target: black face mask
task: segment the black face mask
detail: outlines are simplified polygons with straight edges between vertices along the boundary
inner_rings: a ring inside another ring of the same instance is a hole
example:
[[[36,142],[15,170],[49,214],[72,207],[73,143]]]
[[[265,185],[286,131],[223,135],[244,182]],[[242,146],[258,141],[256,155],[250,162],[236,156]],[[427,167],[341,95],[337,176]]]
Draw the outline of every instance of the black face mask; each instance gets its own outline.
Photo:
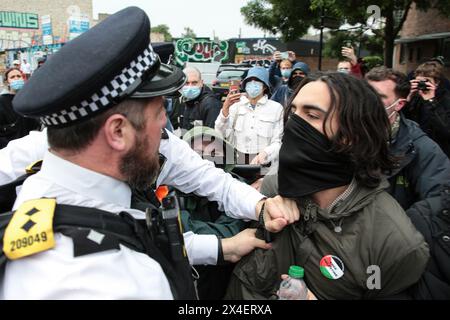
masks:
[[[292,90],[295,90],[296,88],[304,78],[304,76],[295,76],[290,78],[288,85]]]
[[[279,169],[278,173],[279,193],[282,197],[295,198],[310,195],[316,192],[349,184],[352,180],[354,171],[351,163],[349,157],[330,151],[332,146],[331,142],[322,134],[303,119],[296,114],[292,114],[286,125],[279,155]]]

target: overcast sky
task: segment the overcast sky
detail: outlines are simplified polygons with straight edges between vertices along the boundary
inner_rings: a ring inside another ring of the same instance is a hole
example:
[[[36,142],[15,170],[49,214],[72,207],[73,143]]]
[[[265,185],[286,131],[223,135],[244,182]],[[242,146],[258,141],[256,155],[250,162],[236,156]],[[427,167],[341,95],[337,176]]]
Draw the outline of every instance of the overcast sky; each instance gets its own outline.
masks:
[[[143,9],[149,15],[152,26],[163,24],[167,24],[173,37],[180,37],[184,31],[184,27],[190,27],[198,37],[213,37],[213,30],[219,39],[227,39],[239,36],[239,29],[241,29],[241,37],[263,37],[264,31],[257,29],[245,24],[244,19],[240,12],[240,8],[249,1],[246,0],[156,0],[93,0],[94,19],[98,13],[114,13],[128,6],[137,6]]]

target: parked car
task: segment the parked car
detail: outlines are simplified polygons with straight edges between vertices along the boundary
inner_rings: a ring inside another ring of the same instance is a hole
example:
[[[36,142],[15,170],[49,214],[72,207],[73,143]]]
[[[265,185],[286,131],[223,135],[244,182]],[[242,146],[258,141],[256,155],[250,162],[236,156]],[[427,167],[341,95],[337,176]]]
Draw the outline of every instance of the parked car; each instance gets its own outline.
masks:
[[[252,66],[252,67],[257,66],[266,67],[264,68],[269,68],[271,63],[272,62],[268,59],[252,59],[248,60],[243,60],[242,63],[244,64],[248,64]]]
[[[218,74],[216,79],[212,83],[212,89],[215,94],[220,98],[222,98],[228,94],[231,80],[239,80],[239,84],[246,76],[250,67],[239,67],[241,68],[224,69]]]
[[[249,63],[229,63],[227,64],[221,64],[217,70],[216,74],[216,78],[218,76],[220,72],[226,69],[232,69],[249,68],[253,66]]]

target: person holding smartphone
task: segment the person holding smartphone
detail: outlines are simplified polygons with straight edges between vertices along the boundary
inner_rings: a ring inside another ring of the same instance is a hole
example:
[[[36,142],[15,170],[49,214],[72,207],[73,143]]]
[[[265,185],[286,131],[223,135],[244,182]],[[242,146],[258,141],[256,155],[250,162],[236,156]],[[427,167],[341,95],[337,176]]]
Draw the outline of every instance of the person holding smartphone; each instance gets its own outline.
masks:
[[[292,51],[284,51],[286,52],[275,51],[273,55],[272,62],[269,68],[269,82],[272,87],[273,92],[281,85],[286,84],[289,79],[293,66],[296,62],[296,54]]]
[[[282,117],[283,107],[278,103],[269,99],[270,88],[268,71],[264,68],[260,67],[255,67],[250,69],[247,76],[243,81],[241,86],[246,92],[242,94],[235,90],[230,92],[227,97],[219,114],[215,123],[215,129],[223,134],[226,139],[233,144],[233,145],[242,156],[246,163],[266,165],[270,163],[275,164],[278,157],[278,151],[281,143],[282,125]]]

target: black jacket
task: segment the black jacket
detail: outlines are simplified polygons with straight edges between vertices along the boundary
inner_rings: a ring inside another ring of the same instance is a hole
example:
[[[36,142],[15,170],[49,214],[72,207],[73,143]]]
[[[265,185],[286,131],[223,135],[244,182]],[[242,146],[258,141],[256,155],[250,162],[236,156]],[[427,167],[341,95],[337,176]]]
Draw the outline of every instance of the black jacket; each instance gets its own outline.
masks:
[[[12,101],[15,95],[9,94],[2,94],[0,97],[0,149],[4,148],[8,143],[9,141],[20,138],[28,134],[32,130],[37,130],[39,127],[39,122],[33,119],[29,118],[25,118],[15,112],[12,106]]]
[[[423,131],[440,146],[446,155],[450,158],[450,92],[442,87],[437,90],[435,99],[432,102],[423,100],[419,95],[415,95],[409,103],[405,107],[403,110],[404,115],[408,118],[418,123]]]
[[[390,186],[387,190],[401,205],[406,210],[411,207],[414,203],[425,199],[431,197],[439,195],[444,185],[450,181],[450,161],[438,145],[423,132],[415,122],[401,117],[399,130],[397,135],[392,142],[390,148],[393,155],[402,157],[400,163],[389,177]]]
[[[430,253],[431,257],[429,261],[425,272],[422,276],[418,283],[409,290],[411,296],[417,299],[450,299],[450,184],[447,184],[442,191],[440,196],[433,197],[416,203],[409,209],[405,211],[419,232],[420,231],[429,245]]]
[[[173,111],[170,117],[174,129],[180,128],[182,129],[189,130],[194,127],[194,121],[198,120],[202,121],[202,125],[214,128],[215,121],[220,112],[222,105],[210,89],[204,84],[202,91],[198,97],[194,100],[186,101],[182,98],[174,101]]]

